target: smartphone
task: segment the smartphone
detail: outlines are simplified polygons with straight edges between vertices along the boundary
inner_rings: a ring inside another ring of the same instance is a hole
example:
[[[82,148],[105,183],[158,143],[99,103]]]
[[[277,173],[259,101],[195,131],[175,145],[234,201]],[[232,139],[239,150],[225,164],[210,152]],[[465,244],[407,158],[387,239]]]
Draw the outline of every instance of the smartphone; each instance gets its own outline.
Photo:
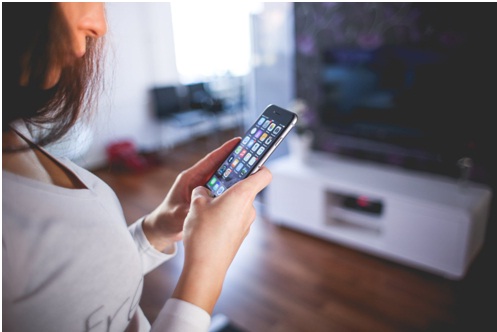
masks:
[[[288,134],[295,125],[297,121],[297,115],[292,112],[270,103],[244,135],[241,141],[231,152],[225,161],[223,162],[205,185],[211,192],[214,197],[221,195],[227,189],[241,180],[258,171],[280,143]]]

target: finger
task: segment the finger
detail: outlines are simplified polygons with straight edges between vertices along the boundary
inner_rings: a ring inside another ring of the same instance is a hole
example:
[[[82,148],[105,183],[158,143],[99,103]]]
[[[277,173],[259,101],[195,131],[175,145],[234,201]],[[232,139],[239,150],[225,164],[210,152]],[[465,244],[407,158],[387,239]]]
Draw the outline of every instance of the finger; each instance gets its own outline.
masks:
[[[195,199],[201,198],[212,197],[211,195],[211,191],[207,188],[203,186],[197,186],[192,192],[192,201]]]
[[[272,181],[272,175],[268,168],[262,166],[259,171],[243,180],[235,184],[232,188],[239,187],[237,190],[243,191],[247,190],[252,193],[254,197]]]
[[[212,151],[190,168],[191,172],[206,178],[214,173],[223,161],[227,158],[229,154],[235,147],[239,143],[241,139],[240,137],[236,137],[226,142],[220,147]]]

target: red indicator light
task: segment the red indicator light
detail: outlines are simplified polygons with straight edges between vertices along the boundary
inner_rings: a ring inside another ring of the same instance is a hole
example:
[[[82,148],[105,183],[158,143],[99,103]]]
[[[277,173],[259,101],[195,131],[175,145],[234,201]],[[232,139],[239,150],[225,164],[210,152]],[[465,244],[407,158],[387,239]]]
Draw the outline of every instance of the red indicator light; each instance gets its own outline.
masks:
[[[359,196],[356,201],[356,204],[361,207],[368,207],[370,205],[369,198],[365,196]]]

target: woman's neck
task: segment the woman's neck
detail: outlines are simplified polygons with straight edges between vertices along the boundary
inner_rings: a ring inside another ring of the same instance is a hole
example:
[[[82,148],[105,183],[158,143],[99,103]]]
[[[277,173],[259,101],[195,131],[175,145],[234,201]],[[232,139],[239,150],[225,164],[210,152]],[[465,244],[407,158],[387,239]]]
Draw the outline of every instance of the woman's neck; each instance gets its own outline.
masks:
[[[46,153],[40,149],[33,143],[29,141],[13,130],[3,133],[2,142],[3,149],[2,154],[2,166],[3,170],[28,178],[45,183],[51,184],[65,188],[76,189],[86,188],[82,182],[71,172]]]

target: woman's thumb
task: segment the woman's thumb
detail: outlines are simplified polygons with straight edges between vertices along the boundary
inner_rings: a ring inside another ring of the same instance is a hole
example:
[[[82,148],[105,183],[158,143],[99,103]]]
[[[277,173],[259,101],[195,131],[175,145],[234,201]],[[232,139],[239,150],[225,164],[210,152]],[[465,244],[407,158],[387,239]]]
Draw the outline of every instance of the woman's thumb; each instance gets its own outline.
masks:
[[[210,190],[207,188],[203,186],[197,186],[192,192],[192,194],[191,199],[192,197],[192,202],[198,199],[202,199],[200,198],[207,199],[211,199],[214,197],[213,196]]]

